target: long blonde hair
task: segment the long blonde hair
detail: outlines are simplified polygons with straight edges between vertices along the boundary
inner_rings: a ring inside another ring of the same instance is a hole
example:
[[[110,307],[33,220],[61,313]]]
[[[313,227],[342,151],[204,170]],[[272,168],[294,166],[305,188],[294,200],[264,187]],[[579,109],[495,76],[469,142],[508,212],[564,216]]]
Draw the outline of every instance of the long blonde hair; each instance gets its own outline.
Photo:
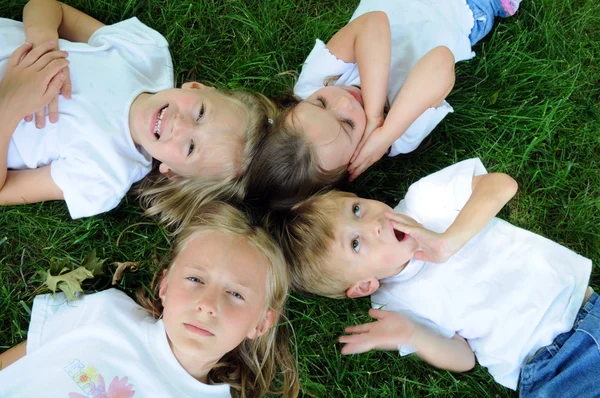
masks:
[[[210,230],[244,238],[253,247],[266,258],[268,263],[266,291],[267,303],[264,313],[271,308],[277,315],[274,326],[261,336],[254,339],[246,339],[234,350],[224,355],[219,362],[209,373],[208,378],[216,383],[228,383],[237,396],[244,398],[258,398],[268,394],[280,394],[286,397],[297,397],[299,390],[295,359],[290,355],[288,326],[280,323],[285,316],[284,309],[289,287],[288,277],[284,258],[282,252],[267,232],[262,228],[254,224],[248,215],[229,204],[222,202],[212,202],[205,205],[194,215],[177,236],[169,259],[156,272],[150,288],[151,293],[142,287],[137,293],[137,300],[146,310],[156,318],[162,314],[163,308],[158,294],[160,282],[164,270],[168,270],[189,241],[198,232]],[[277,378],[277,387],[272,385]]]
[[[260,93],[226,90],[218,91],[246,112],[246,131],[240,138],[242,148],[240,161],[230,165],[226,170],[218,175],[203,175],[192,177],[185,177],[181,176],[170,178],[159,173],[157,169],[142,182],[137,190],[141,204],[147,216],[157,216],[163,225],[174,229],[177,233],[191,220],[196,209],[213,200],[227,200],[234,199],[239,200],[244,197],[247,185],[246,173],[256,154],[260,142],[269,134],[272,127],[272,121],[277,112],[277,107],[273,102]]]

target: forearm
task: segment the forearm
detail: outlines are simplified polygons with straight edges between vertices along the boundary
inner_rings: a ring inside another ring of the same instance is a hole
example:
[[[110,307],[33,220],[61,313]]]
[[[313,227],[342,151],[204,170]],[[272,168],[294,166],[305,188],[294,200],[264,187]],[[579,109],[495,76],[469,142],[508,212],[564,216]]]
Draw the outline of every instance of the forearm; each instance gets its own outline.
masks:
[[[383,112],[387,97],[387,91],[389,76],[391,52],[391,35],[389,21],[387,16],[384,12],[372,13],[373,14],[363,25],[360,33],[357,37],[354,44],[357,64],[359,69],[361,84],[362,95],[365,113],[369,121],[374,121],[378,119],[383,120]]]
[[[442,336],[423,326],[419,326],[415,331],[411,344],[416,350],[416,354],[422,359],[428,363],[436,367],[457,372],[462,372],[467,371],[473,368],[475,364],[474,355],[469,345],[464,339],[457,335],[452,338],[447,338]]]
[[[437,107],[450,92],[455,82],[454,63],[454,57],[451,51],[446,47],[441,46],[433,49],[423,56],[414,66],[394,102],[386,118],[383,128],[384,134],[389,137],[390,144],[402,136],[412,123],[430,107]]]
[[[36,45],[44,41],[53,40],[58,40],[59,36],[58,30],[62,22],[62,16],[63,18],[61,3],[54,0],[30,0],[25,6],[23,12],[23,22],[26,35],[26,40]]]
[[[0,97],[0,191],[5,183],[7,176],[7,160],[8,150],[12,136],[19,122],[20,118],[16,119],[15,115],[16,113],[11,111],[5,105],[4,101]]]
[[[471,239],[480,232],[516,193],[518,186],[515,180],[503,173],[494,173],[474,177],[473,182],[474,186],[471,196],[452,224],[444,233],[445,238],[448,239],[450,245],[454,246],[456,251],[462,247]]]

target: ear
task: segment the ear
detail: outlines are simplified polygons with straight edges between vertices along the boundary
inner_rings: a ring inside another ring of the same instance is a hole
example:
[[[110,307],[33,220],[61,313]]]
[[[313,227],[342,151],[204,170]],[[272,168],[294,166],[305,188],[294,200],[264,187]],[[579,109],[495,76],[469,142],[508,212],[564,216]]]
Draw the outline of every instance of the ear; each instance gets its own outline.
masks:
[[[168,285],[167,274],[168,276],[168,269],[164,269],[163,272],[159,282],[159,297],[163,303],[163,307],[165,301]]]
[[[187,82],[182,85],[182,89],[204,89],[213,90],[216,88],[208,86],[195,81],[192,82]]]
[[[250,340],[261,336],[267,332],[274,324],[277,317],[276,312],[272,309],[268,309],[266,314],[263,320],[253,329],[249,332],[247,336]]]
[[[352,298],[357,298],[369,296],[375,292],[379,288],[380,284],[378,279],[374,277],[361,281],[357,282],[347,289],[346,293],[347,297]]]
[[[164,163],[162,163],[159,165],[159,169],[160,173],[170,179],[178,177],[178,175],[171,170],[171,168]]]

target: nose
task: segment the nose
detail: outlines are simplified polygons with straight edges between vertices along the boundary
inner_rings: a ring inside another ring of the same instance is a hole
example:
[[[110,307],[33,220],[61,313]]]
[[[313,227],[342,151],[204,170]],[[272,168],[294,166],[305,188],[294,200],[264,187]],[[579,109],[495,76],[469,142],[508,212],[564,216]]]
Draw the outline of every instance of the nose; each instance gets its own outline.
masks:
[[[195,122],[189,117],[183,114],[178,113],[175,117],[172,133],[173,138],[178,139],[187,139],[192,131],[195,127]]]
[[[350,99],[346,96],[344,96],[340,95],[337,99],[336,104],[336,106],[339,110],[346,111],[350,110],[352,107],[352,103]]]
[[[218,293],[214,289],[210,287],[206,287],[198,299],[196,303],[196,309],[198,312],[202,312],[212,316],[216,316],[218,309]]]
[[[366,228],[368,235],[370,235],[377,238],[381,235],[382,231],[382,225],[381,221],[377,218],[372,218],[366,221]]]

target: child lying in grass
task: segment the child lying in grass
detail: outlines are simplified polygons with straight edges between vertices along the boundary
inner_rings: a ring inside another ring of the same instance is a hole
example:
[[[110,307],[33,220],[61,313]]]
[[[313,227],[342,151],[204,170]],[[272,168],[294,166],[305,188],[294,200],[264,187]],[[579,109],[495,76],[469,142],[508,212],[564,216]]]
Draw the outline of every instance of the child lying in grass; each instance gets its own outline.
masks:
[[[289,352],[285,326],[277,326],[283,313],[288,290],[288,278],[281,251],[264,230],[254,227],[246,215],[228,205],[212,201],[178,236],[172,252],[172,260],[157,271],[151,293],[142,288],[138,293],[139,305],[126,295],[115,289],[82,296],[76,300],[68,302],[63,294],[37,296],[34,301],[27,341],[0,355],[0,384],[3,396],[18,397],[50,396],[55,397],[100,397],[109,396],[132,397],[134,393],[146,397],[230,397],[262,397],[268,393],[280,393],[287,397],[297,396],[298,388],[294,361]],[[276,376],[279,380],[279,389],[271,385]]]
[[[252,155],[254,146],[269,125],[267,113],[270,102],[263,96],[244,92],[216,90],[196,82],[187,82],[180,88],[174,88],[174,74],[168,44],[163,36],[134,18],[108,26],[69,6],[52,0],[32,0],[25,6],[23,23],[0,18],[0,78],[8,73],[14,79],[23,73],[9,57],[13,51],[27,41],[36,49],[57,50],[57,45],[68,54],[69,65],[64,64],[60,76],[65,78],[61,96],[48,105],[49,124],[44,121],[45,111],[36,114],[36,124],[22,120],[38,110],[28,105],[39,100],[23,95],[24,85],[2,84],[0,94],[0,113],[2,117],[0,136],[0,205],[31,203],[49,200],[65,200],[72,218],[86,217],[107,211],[117,206],[133,183],[142,179],[151,171],[154,158],[160,164],[157,168],[163,176],[143,194],[151,212],[172,215],[172,202],[165,203],[164,199],[186,204],[184,213],[189,216],[191,206],[220,195],[230,197],[242,190],[241,179]],[[51,40],[55,47],[47,47]],[[178,218],[178,213],[167,220]]]
[[[515,390],[519,383],[521,396],[559,397],[592,397],[598,394],[597,371],[600,365],[600,301],[588,284],[592,266],[591,261],[554,242],[494,217],[517,190],[516,181],[504,174],[487,174],[478,158],[456,164],[422,179],[410,187],[406,196],[394,210],[381,202],[359,198],[352,194],[335,191],[311,197],[293,208],[278,233],[291,269],[293,289],[335,298],[371,296],[373,308],[370,313],[376,322],[348,327],[341,339],[344,354],[358,353],[375,349],[398,350],[402,356],[414,352],[427,362],[437,367],[457,371],[470,371],[477,359],[500,384]]]

